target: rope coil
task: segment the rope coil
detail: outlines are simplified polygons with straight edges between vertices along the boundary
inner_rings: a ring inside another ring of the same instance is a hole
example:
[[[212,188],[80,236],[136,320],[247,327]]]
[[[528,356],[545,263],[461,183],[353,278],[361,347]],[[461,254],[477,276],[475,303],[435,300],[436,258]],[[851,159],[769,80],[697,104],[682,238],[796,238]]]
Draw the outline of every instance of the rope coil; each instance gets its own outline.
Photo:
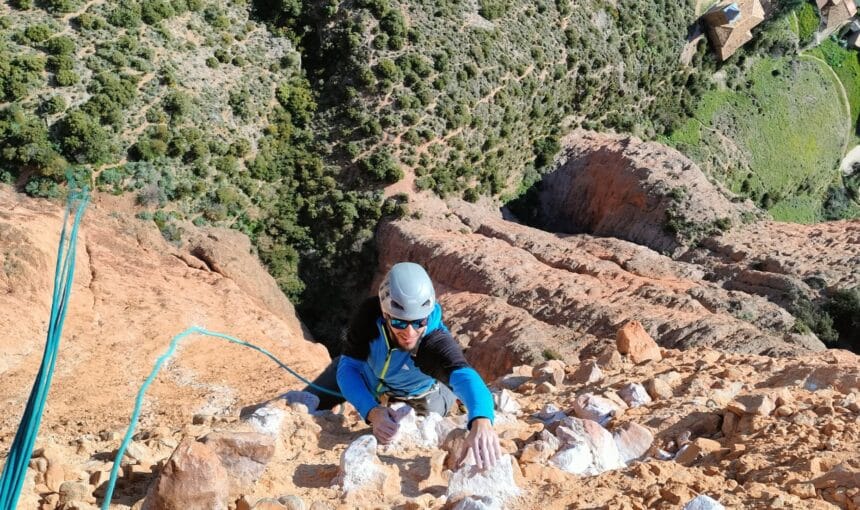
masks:
[[[16,510],[40,425],[56,363],[62,330],[68,308],[74,273],[78,230],[89,199],[88,187],[78,191],[70,191],[64,216],[57,256],[50,318],[45,348],[41,365],[29,397],[25,411],[8,454],[0,480],[0,510]],[[167,359],[173,355],[179,342],[190,334],[197,334],[215,337],[256,350],[273,360],[282,368],[309,386],[319,391],[343,398],[340,393],[315,385],[290,368],[265,349],[225,334],[210,331],[194,325],[173,338],[167,351],[157,359],[152,371],[139,390],[128,429],[121,445],[116,454],[104,500],[101,509],[109,509],[122,457],[131,441],[138,422],[146,390],[153,381]],[[67,232],[70,216],[73,224],[67,237]]]
[[[58,251],[53,288],[51,312],[45,348],[41,365],[29,397],[26,408],[4,466],[0,483],[0,510],[15,510],[23,484],[39,428],[54,371],[63,326],[67,312],[74,272],[78,228],[89,199],[88,189],[84,187],[81,191],[70,191],[64,216]],[[68,239],[66,234],[70,216],[74,216]]]

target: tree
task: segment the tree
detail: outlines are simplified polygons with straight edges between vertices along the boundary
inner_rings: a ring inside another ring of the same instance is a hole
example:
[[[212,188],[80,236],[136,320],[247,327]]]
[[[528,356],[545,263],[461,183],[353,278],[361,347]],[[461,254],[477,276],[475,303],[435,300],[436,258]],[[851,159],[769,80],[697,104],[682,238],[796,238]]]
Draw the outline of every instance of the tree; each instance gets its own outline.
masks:
[[[536,141],[534,145],[535,161],[535,167],[540,168],[545,167],[551,163],[554,157],[561,149],[559,141],[557,137],[548,136]]]
[[[111,161],[115,152],[114,142],[108,132],[101,126],[97,120],[81,110],[74,110],[66,115],[58,124],[56,128],[58,139],[63,152],[70,160],[80,163],[100,164]]]

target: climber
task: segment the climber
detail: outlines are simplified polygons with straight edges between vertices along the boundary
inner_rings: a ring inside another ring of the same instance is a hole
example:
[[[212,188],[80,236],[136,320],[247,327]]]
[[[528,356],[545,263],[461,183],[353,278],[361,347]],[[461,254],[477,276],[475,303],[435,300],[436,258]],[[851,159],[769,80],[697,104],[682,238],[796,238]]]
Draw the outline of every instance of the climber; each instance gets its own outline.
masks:
[[[445,416],[454,408],[458,397],[465,405],[468,412],[468,432],[461,462],[472,451],[477,467],[483,469],[493,466],[501,457],[499,439],[493,427],[494,412],[492,396],[480,376],[467,362],[459,345],[442,322],[442,309],[436,301],[433,283],[424,269],[419,264],[404,262],[393,265],[379,288],[378,295],[365,299],[350,322],[342,351],[312,384],[341,392],[372,428],[374,436],[383,444],[389,443],[398,431],[398,414],[379,402],[385,398],[406,403],[422,416],[432,412]],[[303,390],[320,397],[319,409],[328,409],[344,401],[309,386]]]

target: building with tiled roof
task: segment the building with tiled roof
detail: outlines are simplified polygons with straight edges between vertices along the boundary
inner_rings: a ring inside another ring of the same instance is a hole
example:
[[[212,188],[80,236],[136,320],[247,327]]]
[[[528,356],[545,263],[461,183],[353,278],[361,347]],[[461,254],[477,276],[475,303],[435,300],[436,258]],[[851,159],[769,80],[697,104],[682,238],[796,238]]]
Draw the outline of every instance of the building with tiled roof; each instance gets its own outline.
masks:
[[[712,8],[701,17],[708,37],[720,61],[728,58],[744,44],[752,39],[752,28],[764,21],[765,13],[762,3],[758,0],[725,0]]]
[[[816,0],[818,8],[824,22],[824,26],[822,30],[822,35],[825,36],[830,34],[849,21],[856,15],[857,11],[855,0]]]

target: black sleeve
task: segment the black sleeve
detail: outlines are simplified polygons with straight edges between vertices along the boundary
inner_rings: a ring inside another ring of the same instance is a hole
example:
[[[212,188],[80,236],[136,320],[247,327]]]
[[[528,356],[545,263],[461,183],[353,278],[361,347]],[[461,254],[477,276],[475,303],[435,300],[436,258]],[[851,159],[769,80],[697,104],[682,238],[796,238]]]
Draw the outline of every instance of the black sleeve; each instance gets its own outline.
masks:
[[[369,355],[369,347],[370,343],[378,334],[376,321],[382,314],[379,298],[375,296],[372,296],[363,301],[352,318],[342,348],[342,354],[356,359],[363,360],[367,359]]]
[[[456,369],[470,367],[464,356],[463,352],[460,346],[448,331],[439,329],[426,336],[422,340],[415,358],[415,365],[424,373],[448,385],[451,373]]]

